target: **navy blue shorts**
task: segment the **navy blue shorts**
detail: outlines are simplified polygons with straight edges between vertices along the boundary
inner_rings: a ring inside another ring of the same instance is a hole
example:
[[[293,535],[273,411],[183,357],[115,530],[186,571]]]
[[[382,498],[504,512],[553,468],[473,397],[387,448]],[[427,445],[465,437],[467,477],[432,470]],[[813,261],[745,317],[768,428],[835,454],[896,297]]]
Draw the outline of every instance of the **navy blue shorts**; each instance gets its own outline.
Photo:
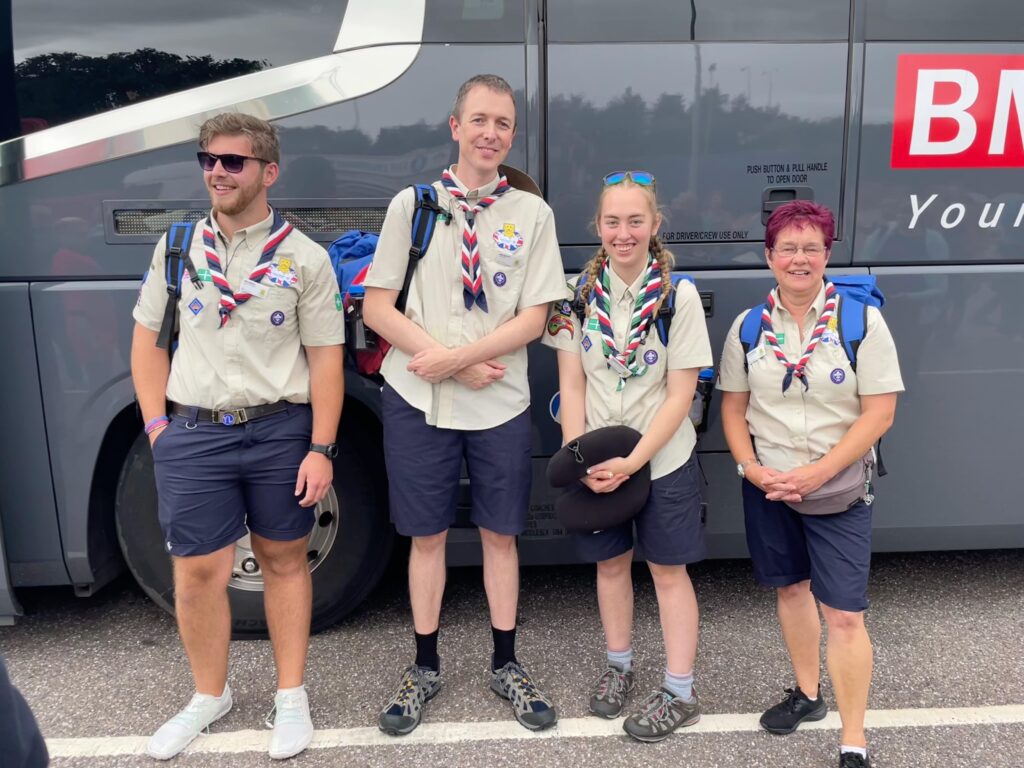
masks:
[[[760,584],[771,587],[782,587],[810,579],[812,592],[823,604],[836,609],[854,612],[865,611],[868,606],[867,592],[871,553],[871,507],[861,502],[843,512],[830,515],[801,515],[783,502],[767,500],[761,490],[745,479],[742,484],[747,545],[751,555],[756,579]]]
[[[187,417],[175,416],[154,442],[153,453],[159,504],[159,519],[168,553],[179,556],[209,554],[237,541],[249,531],[270,540],[291,541],[305,537],[313,527],[315,507],[303,508],[294,492],[299,466],[307,455],[311,439],[312,411],[308,405],[289,405],[287,410],[239,425],[227,426],[209,421],[186,425]]]
[[[599,562],[627,553],[634,545],[634,524],[639,553],[646,561],[660,565],[677,565],[697,562],[707,557],[703,524],[701,518],[701,498],[696,460],[692,457],[685,464],[669,474],[652,481],[650,494],[645,505],[633,520],[613,528],[593,533],[574,533],[572,537],[578,554],[586,562]]]
[[[456,520],[456,506],[463,459],[469,473],[472,506],[471,520],[477,527],[507,535],[519,535],[525,527],[531,484],[531,422],[529,409],[501,425],[483,430],[456,430],[427,425],[423,412],[410,405],[386,383],[382,390],[382,405],[385,457],[388,475],[391,519],[399,533],[406,536],[429,536],[448,530]]]

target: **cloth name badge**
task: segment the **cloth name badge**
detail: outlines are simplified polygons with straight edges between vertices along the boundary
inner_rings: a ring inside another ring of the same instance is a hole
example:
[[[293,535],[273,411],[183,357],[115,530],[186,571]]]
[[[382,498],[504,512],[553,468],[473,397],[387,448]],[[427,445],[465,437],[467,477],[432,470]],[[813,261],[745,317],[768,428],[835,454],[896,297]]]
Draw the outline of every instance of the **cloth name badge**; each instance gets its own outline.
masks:
[[[257,282],[247,279],[242,284],[242,290],[245,292],[250,294],[255,297],[264,298],[268,295],[269,290],[267,286]]]
[[[765,346],[759,345],[752,348],[746,353],[746,358],[748,366],[751,365],[764,357],[766,353]]]

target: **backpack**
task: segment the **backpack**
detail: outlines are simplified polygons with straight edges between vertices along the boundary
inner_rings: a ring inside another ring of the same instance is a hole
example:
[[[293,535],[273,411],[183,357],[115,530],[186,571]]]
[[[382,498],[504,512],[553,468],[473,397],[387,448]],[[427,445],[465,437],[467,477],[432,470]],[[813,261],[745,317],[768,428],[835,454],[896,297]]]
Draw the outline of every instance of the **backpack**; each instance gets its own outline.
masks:
[[[166,234],[165,243],[165,279],[168,297],[156,344],[158,348],[167,349],[171,359],[177,347],[178,329],[179,299],[181,295],[181,286],[186,270],[194,287],[198,290],[202,288],[202,281],[195,268],[190,256],[191,243],[197,227],[197,222],[179,222],[171,225]]]
[[[364,282],[371,266],[378,242],[378,236],[352,229],[334,241],[328,249],[328,254],[337,279],[345,317],[346,331],[346,350],[359,373],[369,376],[378,376],[384,358],[391,345],[365,326],[362,315],[362,303],[365,296]],[[414,184],[415,204],[411,224],[411,244],[405,278],[395,304],[397,310],[404,313],[412,278],[418,263],[429,247],[441,209],[437,202],[437,193],[432,184]]]
[[[873,306],[880,309],[884,304],[885,298],[878,286],[874,275],[840,275],[830,279],[840,296],[837,323],[837,329],[841,343],[855,373],[857,352],[866,332],[867,306]],[[760,338],[762,313],[766,305],[763,303],[748,310],[741,323],[739,337],[744,353],[744,369],[747,370],[747,353],[756,346]]]
[[[709,409],[714,386],[714,371],[711,367],[702,369],[699,373],[697,385],[689,415],[699,436],[707,430]],[[659,308],[655,322],[658,335],[663,346],[668,347],[669,333],[675,309],[676,290],[679,283],[684,280],[695,283],[691,275],[673,273],[671,277],[672,289],[667,298]],[[579,321],[581,329],[585,328],[586,303],[582,301],[581,293],[587,277],[585,272],[578,277],[575,288],[572,309]],[[551,406],[557,410],[557,406]]]
[[[867,310],[869,306],[880,308],[884,305],[885,298],[877,284],[876,275],[838,275],[830,279],[840,296],[838,308],[837,331],[842,345],[853,370],[856,374],[857,351],[866,334]],[[761,332],[761,316],[766,305],[763,303],[748,310],[740,324],[739,338],[744,354],[744,370],[748,371],[747,353],[758,344]],[[876,448],[878,475],[883,476],[887,474],[881,455],[879,439]]]

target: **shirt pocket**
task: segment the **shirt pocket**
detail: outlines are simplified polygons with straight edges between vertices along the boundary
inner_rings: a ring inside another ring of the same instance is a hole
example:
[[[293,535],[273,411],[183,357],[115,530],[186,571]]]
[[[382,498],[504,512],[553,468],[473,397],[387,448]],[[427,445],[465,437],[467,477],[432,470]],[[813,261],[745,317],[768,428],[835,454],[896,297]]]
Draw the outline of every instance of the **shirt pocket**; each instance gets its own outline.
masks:
[[[488,304],[503,313],[506,311],[514,314],[525,283],[527,253],[525,245],[519,247],[512,252],[498,247],[493,238],[489,236],[489,242],[481,242],[481,260],[483,287],[484,292],[487,296]]]
[[[297,288],[268,285],[265,297],[254,296],[250,301],[255,309],[255,320],[259,333],[266,341],[271,342],[289,338],[298,332],[298,322],[297,311],[299,292]]]

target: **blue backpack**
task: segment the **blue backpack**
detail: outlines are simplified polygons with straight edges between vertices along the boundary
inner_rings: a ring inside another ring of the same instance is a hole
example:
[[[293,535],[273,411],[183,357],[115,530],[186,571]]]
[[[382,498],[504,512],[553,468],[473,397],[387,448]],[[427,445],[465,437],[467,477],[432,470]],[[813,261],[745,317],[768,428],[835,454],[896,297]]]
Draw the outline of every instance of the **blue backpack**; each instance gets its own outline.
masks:
[[[838,275],[830,279],[840,296],[837,329],[841,343],[855,373],[857,352],[866,332],[867,306],[882,308],[886,299],[877,285],[875,275]],[[762,303],[748,310],[741,323],[739,337],[744,353],[744,367],[747,371],[747,361],[746,354],[758,344],[761,332],[761,319],[765,304]]]
[[[390,345],[386,340],[378,338],[363,322],[362,301],[365,295],[364,281],[372,263],[379,239],[377,235],[352,229],[334,241],[327,251],[337,279],[346,322],[346,348],[359,372],[371,376],[377,375]],[[413,185],[416,200],[411,223],[411,244],[406,275],[395,305],[400,312],[404,312],[410,286],[417,264],[429,247],[441,209],[437,202],[436,188],[428,184]]]
[[[179,302],[182,281],[187,270],[190,279],[197,290],[202,289],[202,282],[191,260],[190,249],[197,222],[181,222],[172,224],[166,234],[165,247],[165,279],[168,297],[156,344],[157,348],[168,349],[168,356],[172,358],[177,346]],[[143,277],[144,284],[148,271]]]
[[[857,352],[866,334],[867,306],[881,308],[886,300],[873,275],[838,275],[830,278],[840,297],[838,311],[837,329],[841,343],[855,373]],[[747,353],[758,344],[761,331],[761,318],[765,305],[763,303],[748,310],[741,323],[739,335],[744,354],[744,370],[748,371]],[[876,446],[878,476],[888,474],[881,457],[880,439]]]

